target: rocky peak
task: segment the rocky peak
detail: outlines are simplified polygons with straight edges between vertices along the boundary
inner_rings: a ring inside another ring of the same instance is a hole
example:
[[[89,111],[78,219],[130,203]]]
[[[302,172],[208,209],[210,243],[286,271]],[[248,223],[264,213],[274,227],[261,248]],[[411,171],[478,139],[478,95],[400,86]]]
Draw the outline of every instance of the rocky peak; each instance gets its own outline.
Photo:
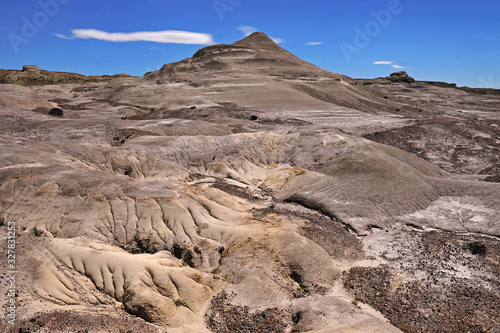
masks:
[[[261,32],[255,32],[243,39],[232,44],[232,45],[243,46],[254,49],[271,50],[284,50],[279,46],[269,37],[265,34]]]
[[[197,59],[207,55],[220,54],[218,53],[225,52],[233,51],[240,52],[255,52],[256,50],[265,51],[284,52],[289,53],[279,46],[270,38],[265,34],[261,32],[255,32],[247,37],[232,44],[217,44],[205,47],[199,50],[193,55],[193,59]]]

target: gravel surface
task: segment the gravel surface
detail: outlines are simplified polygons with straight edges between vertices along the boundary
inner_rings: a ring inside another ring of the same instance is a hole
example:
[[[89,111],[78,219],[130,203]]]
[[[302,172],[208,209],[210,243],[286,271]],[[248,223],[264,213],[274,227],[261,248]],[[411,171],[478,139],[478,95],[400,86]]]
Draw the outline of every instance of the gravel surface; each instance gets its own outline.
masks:
[[[381,252],[381,257],[386,259],[386,264],[374,267],[354,267],[344,274],[344,287],[354,295],[355,299],[369,304],[386,316],[392,324],[406,332],[500,332],[500,242],[496,239],[473,235],[461,235],[438,231],[425,232],[411,231],[403,235],[405,242],[393,242],[392,249]],[[472,254],[470,244],[478,241],[486,250],[486,254]]]
[[[206,324],[213,332],[222,333],[253,333],[257,332],[264,333],[284,333],[291,323],[291,316],[287,311],[274,308],[266,309],[262,311],[252,312],[248,306],[238,306],[232,305],[230,299],[232,296],[223,291],[213,298],[209,309],[206,316]]]
[[[37,332],[58,333],[95,333],[99,332],[118,333],[134,333],[138,332],[145,333],[164,333],[168,331],[146,322],[138,318],[108,316],[101,314],[96,315],[67,311],[56,311],[48,313],[39,314],[28,320],[23,320],[17,325],[16,329],[10,332],[27,333]]]

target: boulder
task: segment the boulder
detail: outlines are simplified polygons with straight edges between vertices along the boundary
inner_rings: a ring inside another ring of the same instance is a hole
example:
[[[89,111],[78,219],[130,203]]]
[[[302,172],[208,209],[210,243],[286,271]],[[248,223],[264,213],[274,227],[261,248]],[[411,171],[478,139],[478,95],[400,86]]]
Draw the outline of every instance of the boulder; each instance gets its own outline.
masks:
[[[414,83],[415,81],[415,79],[411,77],[404,71],[401,71],[390,74],[390,76],[386,78],[394,82],[409,83]]]
[[[36,66],[32,65],[24,65],[22,71],[25,72],[39,72],[42,70]]]

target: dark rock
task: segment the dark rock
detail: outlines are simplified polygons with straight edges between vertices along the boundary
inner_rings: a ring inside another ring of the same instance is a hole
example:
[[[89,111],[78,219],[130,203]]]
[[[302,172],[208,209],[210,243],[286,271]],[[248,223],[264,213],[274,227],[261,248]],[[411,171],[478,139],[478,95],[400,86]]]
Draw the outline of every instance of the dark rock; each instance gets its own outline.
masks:
[[[415,79],[411,77],[404,71],[400,71],[398,72],[393,73],[388,77],[386,78],[390,80],[390,81],[404,83],[414,83],[415,81]]]
[[[63,110],[59,108],[53,108],[49,110],[48,114],[52,116],[61,117],[64,115]]]
[[[214,332],[227,333],[232,332],[248,333],[252,332],[269,333],[280,333],[286,331],[292,321],[291,315],[287,311],[276,308],[268,308],[261,311],[253,311],[247,306],[240,306],[231,304],[231,296],[224,290],[213,298],[209,309],[205,317],[205,321],[208,327]]]

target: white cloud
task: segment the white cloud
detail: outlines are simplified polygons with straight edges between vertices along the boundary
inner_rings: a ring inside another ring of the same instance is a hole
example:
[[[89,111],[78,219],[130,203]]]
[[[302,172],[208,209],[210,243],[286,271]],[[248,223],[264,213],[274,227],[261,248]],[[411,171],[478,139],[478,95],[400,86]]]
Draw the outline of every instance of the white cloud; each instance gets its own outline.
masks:
[[[93,29],[75,29],[71,31],[73,35],[68,37],[61,34],[55,34],[55,36],[65,39],[95,39],[113,42],[122,42],[145,41],[161,43],[192,44],[198,44],[202,45],[215,44],[211,34],[203,33],[199,33],[184,31],[169,30],[161,31],[147,31],[123,33],[114,33]]]
[[[245,37],[246,37],[252,34],[253,33],[258,31],[255,27],[249,26],[245,26],[241,25],[236,29],[242,31]]]
[[[395,63],[392,61],[375,61],[377,62],[373,62],[373,64],[378,65],[391,65]]]
[[[393,68],[395,69],[399,69],[408,68],[408,67],[401,66],[392,61],[376,61],[372,63],[376,65],[389,65]]]
[[[324,44],[324,42],[307,42],[309,43],[305,43],[305,45],[309,45],[313,46],[320,45]]]

